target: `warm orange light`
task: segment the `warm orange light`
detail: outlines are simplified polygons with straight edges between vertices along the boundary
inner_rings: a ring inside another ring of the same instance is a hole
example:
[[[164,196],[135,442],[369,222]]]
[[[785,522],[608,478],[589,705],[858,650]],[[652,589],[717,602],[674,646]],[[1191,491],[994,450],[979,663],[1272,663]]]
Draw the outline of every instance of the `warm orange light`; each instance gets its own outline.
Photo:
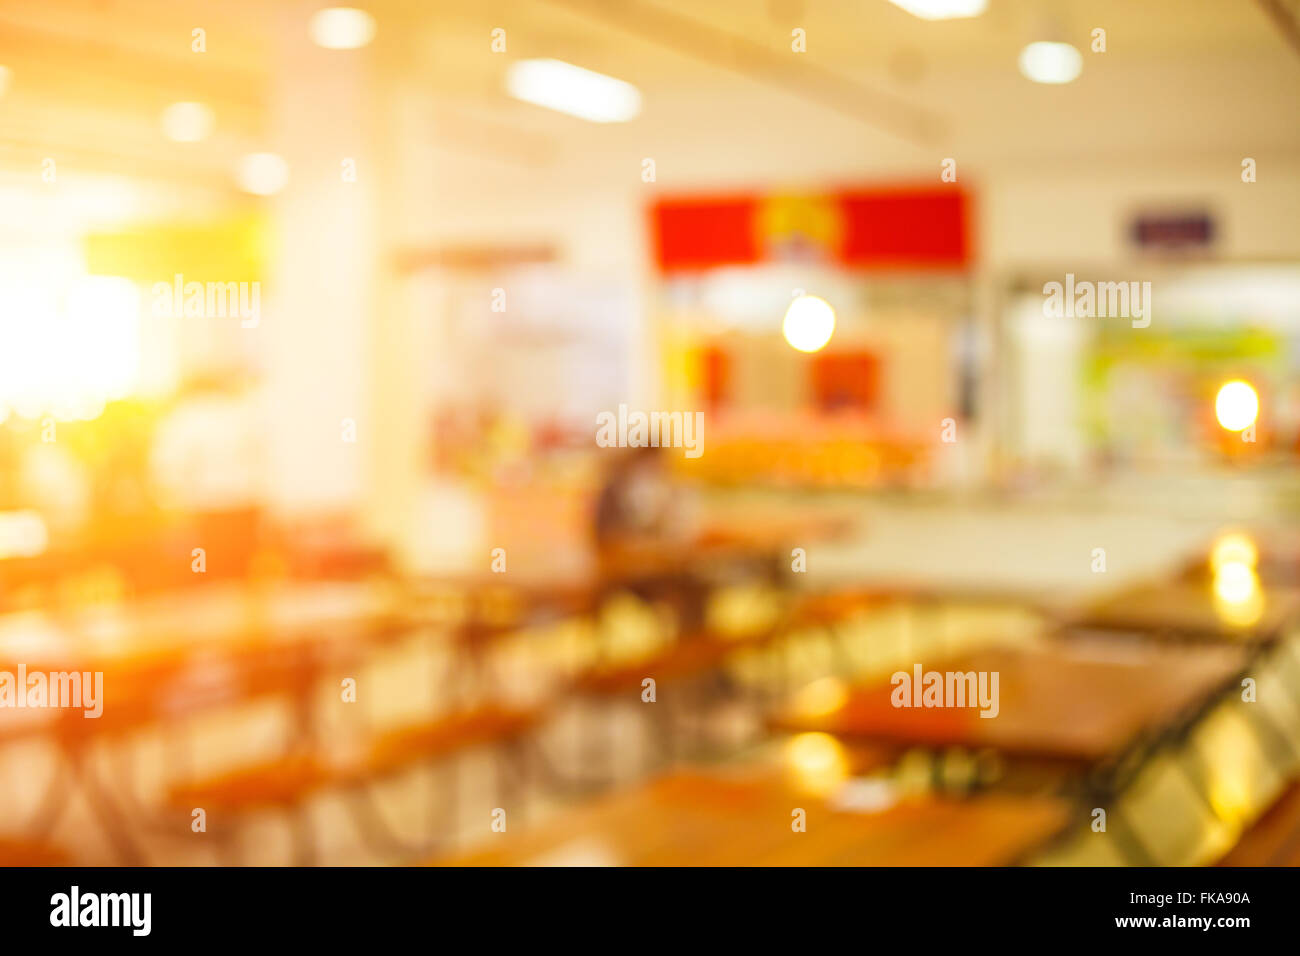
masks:
[[[1234,627],[1249,627],[1257,623],[1263,615],[1264,601],[1258,578],[1253,568],[1242,562],[1229,561],[1216,570],[1214,579],[1215,609],[1221,620]]]
[[[1231,532],[1223,535],[1216,540],[1212,549],[1210,563],[1216,573],[1226,564],[1239,564],[1256,569],[1258,561],[1258,550],[1253,540],[1248,536],[1239,532]]]
[[[821,717],[833,712],[844,705],[848,697],[847,687],[843,681],[834,677],[827,677],[812,682],[804,687],[796,694],[793,705],[796,712],[805,717]]]
[[[820,796],[828,795],[844,783],[849,773],[848,759],[841,744],[833,737],[825,733],[813,732],[795,735],[788,743],[785,754],[787,766],[799,788]]]

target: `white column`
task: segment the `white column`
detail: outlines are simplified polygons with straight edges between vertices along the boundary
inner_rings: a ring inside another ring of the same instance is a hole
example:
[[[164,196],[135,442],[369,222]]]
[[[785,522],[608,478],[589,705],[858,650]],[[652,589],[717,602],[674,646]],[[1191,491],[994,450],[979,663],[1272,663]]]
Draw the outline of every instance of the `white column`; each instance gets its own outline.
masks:
[[[375,42],[363,51],[339,51],[317,48],[308,37],[308,21],[320,4],[298,2],[283,9],[272,86],[267,148],[280,154],[290,165],[290,183],[271,203],[270,266],[258,349],[264,374],[269,500],[274,515],[283,518],[342,512],[357,516],[362,531],[391,546],[410,533],[411,509],[427,452],[424,409],[417,393],[414,317],[392,270],[393,228],[402,208],[400,181],[395,169],[401,148],[392,111],[394,80],[402,61],[403,37],[381,18]]]
[[[282,517],[354,510],[363,494],[362,464],[369,424],[365,391],[368,356],[366,336],[374,244],[374,201],[363,173],[355,183],[345,182],[341,172],[344,158],[356,159],[359,172],[365,169],[366,56],[365,51],[331,51],[316,47],[308,37],[308,23],[314,4],[294,2],[281,10],[270,95],[267,149],[280,155],[289,163],[289,185],[271,201],[270,265],[266,298],[269,304],[258,329],[266,398],[269,499],[274,514]],[[357,443],[344,442],[344,419],[356,421]]]

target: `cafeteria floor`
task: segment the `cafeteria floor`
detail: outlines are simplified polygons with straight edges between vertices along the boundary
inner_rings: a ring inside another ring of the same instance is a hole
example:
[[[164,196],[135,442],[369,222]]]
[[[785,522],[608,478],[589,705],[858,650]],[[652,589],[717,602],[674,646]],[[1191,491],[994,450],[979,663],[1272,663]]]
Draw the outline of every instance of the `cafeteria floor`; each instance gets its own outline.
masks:
[[[950,654],[989,640],[1012,644],[1033,640],[1040,620],[1018,603],[1064,608],[1175,570],[1224,523],[1212,517],[1154,513],[1144,508],[1112,508],[1099,511],[1055,501],[1016,505],[989,500],[947,503],[851,497],[854,530],[847,538],[808,547],[806,576],[792,575],[791,583],[818,590],[840,586],[888,585],[951,597],[935,622],[937,647]],[[385,788],[379,798],[381,813],[415,833],[432,826],[444,835],[443,852],[466,852],[491,839],[497,769],[490,754],[474,751],[458,759],[454,778],[443,769]],[[417,708],[428,689],[411,676],[437,665],[426,646],[387,649],[368,666],[360,700],[369,720],[380,723]],[[200,730],[200,763],[214,767],[249,756],[250,741],[275,742],[286,719],[281,705],[270,702],[248,709],[238,721],[217,717]],[[348,809],[333,795],[312,799],[308,811],[317,840],[318,862],[341,865],[393,862],[370,851],[358,837]],[[594,716],[605,732],[625,742],[601,755],[608,784],[625,787],[644,779],[653,744],[638,729],[638,713],[617,707]],[[714,734],[735,742],[714,752],[711,765],[741,766],[770,760],[780,746],[749,707],[739,705],[712,715]],[[5,778],[18,784],[0,798],[0,811],[30,813],[52,768],[54,753],[46,744],[35,743],[12,748],[2,756]],[[248,821],[239,838],[242,863],[278,864],[291,860],[291,834],[280,814],[270,813]],[[59,828],[63,835],[76,835],[78,861],[91,865],[115,863],[83,793],[76,794]],[[589,756],[582,739],[592,715],[575,706],[564,710],[547,732],[560,762],[580,771]],[[591,799],[533,787],[522,819],[512,811],[508,828],[545,829],[549,821]],[[184,865],[218,863],[222,857],[201,839],[146,841],[150,862]],[[630,606],[615,625],[630,648],[662,624],[649,609]],[[144,792],[163,775],[168,757],[154,741],[141,740],[135,770]],[[862,642],[877,645],[899,629],[899,617],[886,610],[864,625]],[[826,673],[826,659],[813,654],[794,662],[794,686]],[[853,677],[889,673],[899,654],[860,659]],[[770,500],[770,496],[732,496],[722,506],[742,514],[752,501]],[[825,498],[826,511],[844,513],[845,495]],[[559,646],[570,639],[561,623],[546,638]],[[1097,547],[1105,550],[1105,573],[1094,571]],[[531,664],[525,659],[517,676],[526,689]],[[919,657],[927,647],[913,638],[906,651]],[[346,750],[346,733],[337,742]]]

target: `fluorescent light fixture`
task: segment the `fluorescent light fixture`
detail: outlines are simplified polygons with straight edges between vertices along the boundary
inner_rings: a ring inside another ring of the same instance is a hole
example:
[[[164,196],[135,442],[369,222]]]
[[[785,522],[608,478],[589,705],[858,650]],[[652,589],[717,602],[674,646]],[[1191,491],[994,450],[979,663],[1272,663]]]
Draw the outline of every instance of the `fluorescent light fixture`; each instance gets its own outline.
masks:
[[[506,91],[517,99],[597,123],[627,122],[640,113],[641,97],[636,87],[626,82],[555,59],[531,59],[518,61],[510,65],[506,77]]]
[[[214,125],[214,115],[212,110],[202,103],[185,101],[172,104],[163,111],[161,118],[164,134],[170,139],[177,142],[198,142],[208,138]]]
[[[1034,82],[1048,84],[1062,84],[1072,82],[1082,70],[1082,57],[1079,51],[1068,43],[1043,41],[1029,43],[1021,52],[1019,59],[1019,66],[1023,75]]]
[[[983,13],[987,6],[987,0],[890,0],[895,5],[921,19],[934,20],[975,17]]]
[[[347,50],[361,48],[370,43],[376,33],[376,22],[370,14],[360,9],[345,7],[323,9],[314,14],[309,23],[309,34],[314,43],[326,49],[337,50]]]
[[[241,189],[254,195],[268,196],[277,193],[288,183],[289,169],[287,162],[275,153],[252,153],[241,158],[236,173],[236,179]]]

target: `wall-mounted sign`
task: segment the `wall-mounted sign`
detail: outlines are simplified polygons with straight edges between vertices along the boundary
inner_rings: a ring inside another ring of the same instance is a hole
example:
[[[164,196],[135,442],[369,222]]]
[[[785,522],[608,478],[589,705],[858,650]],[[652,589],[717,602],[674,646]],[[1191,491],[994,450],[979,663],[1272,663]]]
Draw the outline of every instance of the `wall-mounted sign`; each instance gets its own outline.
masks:
[[[1209,214],[1204,212],[1185,213],[1142,213],[1134,217],[1131,228],[1131,237],[1135,245],[1144,250],[1167,251],[1206,250],[1213,246],[1216,236],[1215,222]]]
[[[666,273],[708,269],[722,266],[788,261],[823,261],[854,269],[939,269],[964,267],[972,260],[968,194],[954,186],[899,186],[803,195],[754,195],[660,200],[652,209],[655,249],[660,269]]]

